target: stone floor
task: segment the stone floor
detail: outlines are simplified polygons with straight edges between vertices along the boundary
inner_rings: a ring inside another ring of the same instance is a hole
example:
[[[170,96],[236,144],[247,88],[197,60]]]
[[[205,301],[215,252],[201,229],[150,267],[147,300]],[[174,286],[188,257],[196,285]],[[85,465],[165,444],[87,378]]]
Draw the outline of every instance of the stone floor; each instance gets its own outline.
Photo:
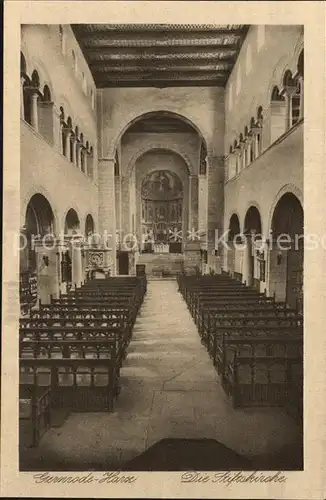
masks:
[[[282,409],[272,408],[234,410],[224,393],[213,365],[204,347],[201,343],[194,323],[180,294],[175,281],[149,281],[147,296],[135,325],[133,337],[121,373],[121,392],[113,414],[101,413],[72,414],[61,428],[51,428],[42,439],[37,455],[38,462],[58,464],[64,468],[95,467],[100,463],[112,468],[121,466],[163,438],[208,438],[217,440],[233,450],[248,457],[273,454],[285,446],[290,446],[299,441],[300,429]]]

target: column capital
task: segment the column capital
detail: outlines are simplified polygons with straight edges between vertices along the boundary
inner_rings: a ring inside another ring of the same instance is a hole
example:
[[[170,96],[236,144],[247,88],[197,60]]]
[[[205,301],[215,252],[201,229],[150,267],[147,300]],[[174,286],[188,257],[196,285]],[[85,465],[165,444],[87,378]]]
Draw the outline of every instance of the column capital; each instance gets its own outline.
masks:
[[[207,164],[209,165],[213,165],[217,167],[224,167],[225,163],[226,157],[225,155],[221,156],[208,155],[206,158]]]
[[[37,87],[27,85],[26,87],[25,85],[25,90],[29,93],[31,97],[35,98],[35,96],[39,97],[42,95]]]

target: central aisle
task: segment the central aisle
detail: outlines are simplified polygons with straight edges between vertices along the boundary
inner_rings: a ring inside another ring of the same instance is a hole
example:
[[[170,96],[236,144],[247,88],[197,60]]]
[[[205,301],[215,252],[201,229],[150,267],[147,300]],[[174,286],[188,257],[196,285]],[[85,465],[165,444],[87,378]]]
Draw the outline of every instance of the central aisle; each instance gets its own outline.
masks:
[[[102,460],[106,463],[120,465],[139,454],[156,442],[164,438],[213,438],[237,452],[248,456],[275,452],[281,445],[290,444],[296,439],[297,428],[283,409],[233,409],[223,391],[213,364],[200,340],[196,327],[181,296],[178,292],[176,281],[149,281],[147,294],[135,326],[132,340],[121,371],[121,393],[116,403],[115,412],[111,414],[100,413],[72,414],[60,429],[51,429],[43,438],[40,449],[68,463],[72,460],[82,463],[97,463]]]

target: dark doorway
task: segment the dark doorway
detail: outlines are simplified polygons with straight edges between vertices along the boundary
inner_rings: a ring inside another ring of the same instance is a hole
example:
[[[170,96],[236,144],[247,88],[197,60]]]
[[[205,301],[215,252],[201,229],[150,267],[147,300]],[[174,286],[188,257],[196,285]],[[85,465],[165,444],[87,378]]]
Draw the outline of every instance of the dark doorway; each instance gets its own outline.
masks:
[[[120,275],[128,275],[129,273],[129,253],[125,251],[121,251],[118,256],[119,272]]]

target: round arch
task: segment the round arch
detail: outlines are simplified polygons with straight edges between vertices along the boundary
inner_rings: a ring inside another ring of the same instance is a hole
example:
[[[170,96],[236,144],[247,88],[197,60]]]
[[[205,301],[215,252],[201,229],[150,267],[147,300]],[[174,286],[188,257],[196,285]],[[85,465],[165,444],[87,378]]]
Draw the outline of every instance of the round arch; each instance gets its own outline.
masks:
[[[281,234],[288,234],[293,240],[295,235],[303,235],[303,208],[298,198],[292,192],[285,192],[278,201],[273,212],[271,224],[272,235],[275,237]]]
[[[92,234],[94,234],[95,229],[95,225],[93,216],[92,215],[88,213],[85,219],[85,235],[86,237]]]
[[[54,200],[51,195],[52,194],[46,190],[42,185],[37,185],[30,189],[26,193],[22,198],[21,203],[21,226],[25,225],[24,224],[26,211],[29,202],[35,194],[39,194],[43,196],[48,202],[51,208],[53,215],[53,226],[56,235],[60,230],[60,226],[59,228],[60,221]]]
[[[110,151],[109,150],[110,155],[114,156],[118,146],[119,142],[128,129],[137,122],[154,114],[164,113],[165,116],[169,115],[171,117],[182,121],[194,129],[197,133],[203,140],[205,144],[207,151],[207,138],[202,132],[200,128],[193,120],[188,117],[177,112],[171,109],[153,108],[141,114],[137,112],[134,113],[134,116],[127,117],[122,125],[118,128],[116,133],[112,140]]]
[[[79,231],[80,227],[80,219],[75,209],[74,208],[70,208],[66,213],[64,221],[65,221],[64,226],[64,233],[67,234],[70,232],[74,232]]]
[[[229,240],[233,240],[235,236],[240,235],[240,221],[239,217],[237,213],[233,212],[229,219],[229,225],[228,230],[229,230],[228,234],[228,238]]]
[[[26,207],[25,214],[25,225],[27,233],[36,236],[43,236],[51,234],[55,234],[55,219],[53,211],[51,205],[48,200],[43,194],[39,193],[35,193],[30,199]]]
[[[136,152],[130,160],[127,166],[126,176],[130,177],[135,166],[137,161],[143,156],[147,153],[153,151],[167,151],[177,155],[186,163],[188,170],[188,174],[194,171],[194,166],[191,161],[187,154],[183,151],[176,147],[164,147],[161,142],[158,141],[136,151]]]
[[[284,194],[288,193],[292,193],[299,200],[302,207],[303,207],[303,194],[302,192],[296,185],[292,184],[285,184],[279,191],[275,197],[275,198],[271,206],[269,211],[268,224],[268,230],[269,234],[271,234],[272,228],[272,220],[275,209],[278,202],[282,197]]]
[[[262,222],[259,208],[256,205],[252,204],[248,209],[245,216],[244,221],[244,233],[251,232],[249,231],[254,231],[258,234],[262,234]]]

